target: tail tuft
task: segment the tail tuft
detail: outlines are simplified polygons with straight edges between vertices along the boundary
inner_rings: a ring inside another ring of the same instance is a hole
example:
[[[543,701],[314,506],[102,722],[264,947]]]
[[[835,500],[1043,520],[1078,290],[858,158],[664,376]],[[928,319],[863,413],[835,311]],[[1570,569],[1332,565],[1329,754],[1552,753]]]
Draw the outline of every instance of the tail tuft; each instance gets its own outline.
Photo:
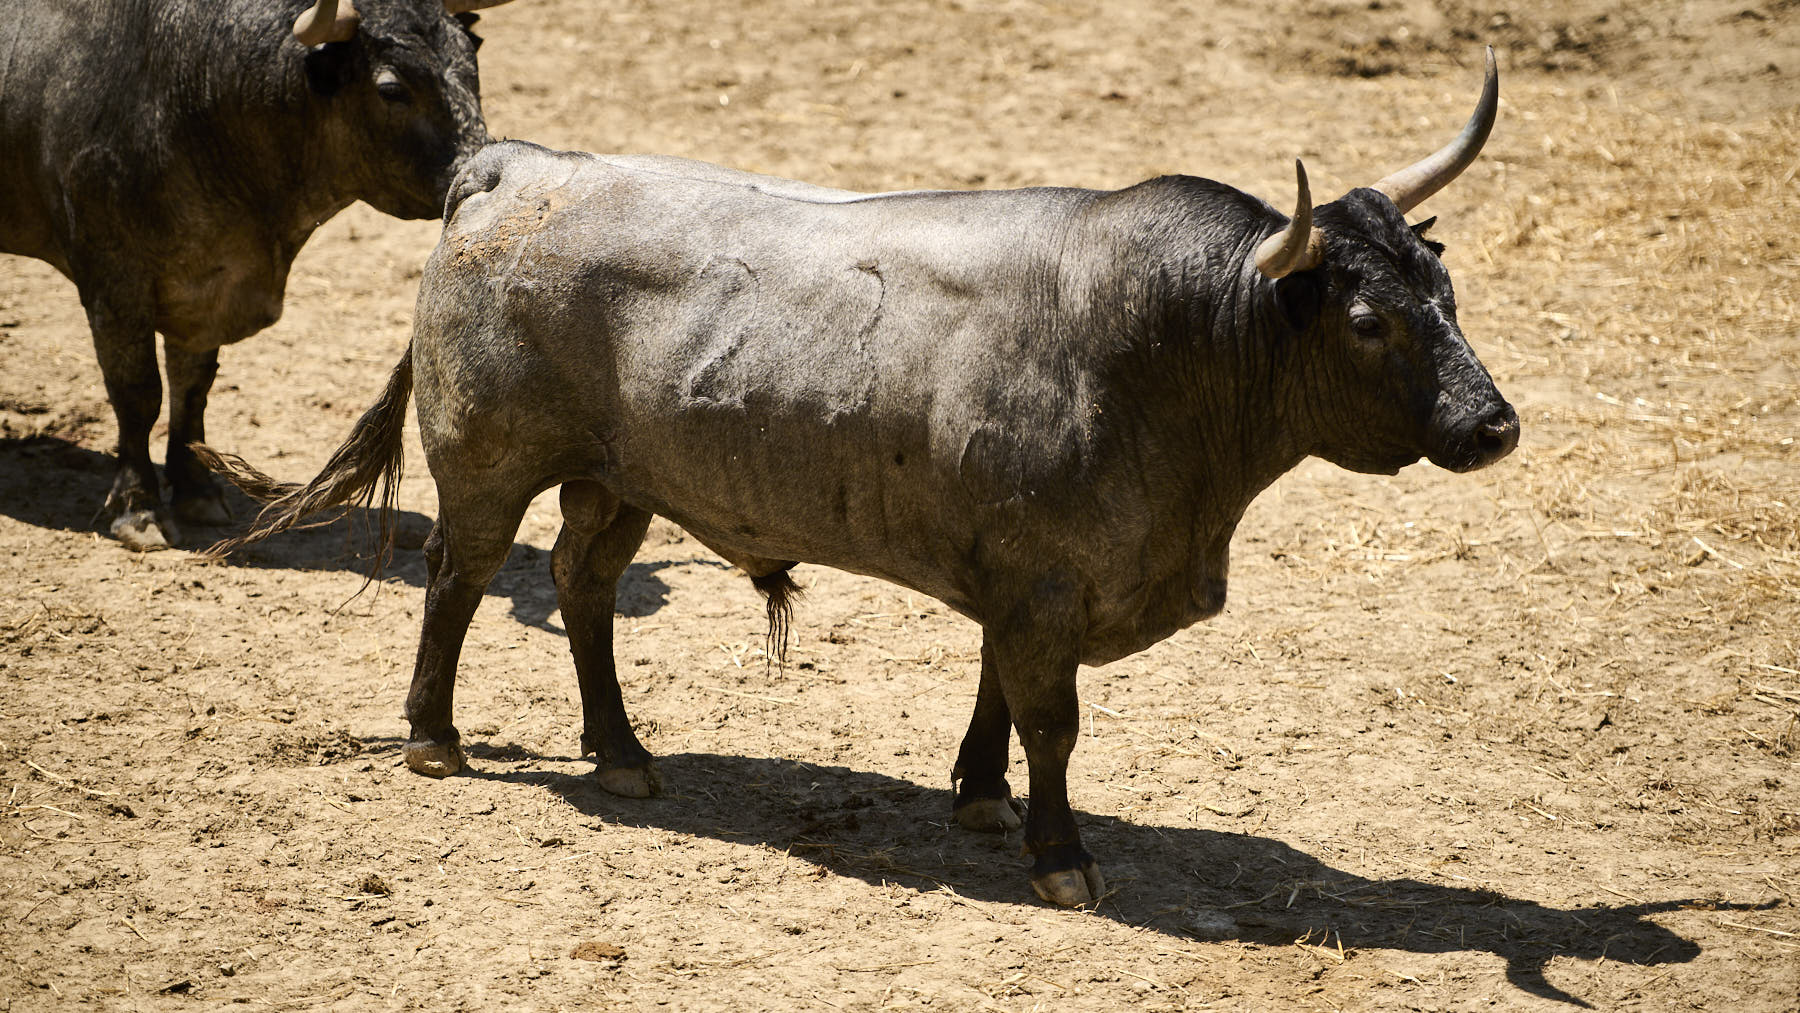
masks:
[[[372,581],[391,545],[399,479],[404,466],[403,437],[406,408],[412,389],[411,345],[390,375],[380,399],[363,414],[344,443],[338,447],[320,473],[305,485],[277,481],[236,456],[195,443],[190,447],[204,464],[253,498],[266,504],[244,534],[217,542],[202,553],[203,558],[219,559],[246,545],[300,525],[306,518],[325,510],[356,505],[371,507],[379,496],[380,537]]]

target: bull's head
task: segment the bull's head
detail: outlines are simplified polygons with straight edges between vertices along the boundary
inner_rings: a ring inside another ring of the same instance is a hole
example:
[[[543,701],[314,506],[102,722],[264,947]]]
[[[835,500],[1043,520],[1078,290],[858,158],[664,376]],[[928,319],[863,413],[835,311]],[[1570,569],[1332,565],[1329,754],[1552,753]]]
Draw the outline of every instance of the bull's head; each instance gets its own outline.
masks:
[[[506,0],[364,0],[364,10],[337,0],[319,0],[297,17],[292,34],[310,48],[306,56],[306,80],[327,108],[316,143],[360,182],[354,195],[386,213],[407,219],[439,216],[448,187],[459,165],[489,140],[480,107],[473,10]]]
[[[1422,457],[1453,471],[1472,471],[1505,457],[1519,441],[1520,422],[1468,345],[1458,326],[1451,281],[1439,257],[1443,246],[1424,238],[1432,219],[1409,227],[1403,215],[1447,184],[1474,160],[1495,123],[1498,82],[1493,50],[1488,49],[1485,87],[1476,111],[1456,140],[1422,161],[1322,207],[1312,208],[1304,169],[1297,164],[1299,199],[1288,225],[1261,243],[1254,256],[1257,269],[1273,282],[1275,299],[1284,315],[1307,332],[1302,356],[1314,381],[1307,385],[1321,424],[1313,453],[1353,470],[1389,473]]]

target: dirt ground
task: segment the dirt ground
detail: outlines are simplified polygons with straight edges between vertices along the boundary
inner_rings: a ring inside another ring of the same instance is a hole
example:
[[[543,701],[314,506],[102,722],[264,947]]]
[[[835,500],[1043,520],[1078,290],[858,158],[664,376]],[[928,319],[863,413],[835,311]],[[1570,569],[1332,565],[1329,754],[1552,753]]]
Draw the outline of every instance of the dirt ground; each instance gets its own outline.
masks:
[[[617,633],[627,703],[663,768],[668,796],[639,802],[605,795],[577,757],[580,709],[546,562],[558,523],[554,495],[536,503],[468,638],[457,711],[474,770],[439,783],[409,774],[398,759],[434,491],[416,450],[402,490],[404,550],[384,580],[358,598],[365,563],[354,523],[286,535],[222,566],[189,553],[224,532],[188,532],[185,550],[135,556],[97,533],[115,433],[73,286],[36,261],[0,259],[0,1009],[400,1010],[1200,1009],[1275,1010],[1800,1009],[1800,148],[1800,11],[1793,0],[1471,5],[1458,0],[1277,0],[1273,3],[748,0],[731,4],[521,0],[484,16],[483,76],[491,130],[563,148],[674,153],[853,189],[1127,184],[1173,170],[1220,178],[1286,207],[1296,155],[1326,201],[1444,143],[1473,106],[1483,42],[1501,53],[1502,117],[1484,158],[1427,206],[1459,287],[1462,325],[1525,421],[1520,451],[1492,469],[1461,477],[1422,464],[1385,479],[1309,462],[1260,498],[1240,527],[1228,610],[1145,653],[1083,674],[1084,733],[1071,769],[1071,800],[1114,891],[1093,911],[1054,910],[1032,897],[1017,839],[970,835],[950,823],[949,768],[974,699],[978,631],[935,602],[876,581],[804,565],[793,660],[764,665],[762,604],[746,580],[661,520],[624,581]],[[208,429],[213,442],[289,479],[309,477],[375,394],[406,342],[419,270],[436,230],[355,207],[323,227],[297,261],[281,323],[225,353]]]

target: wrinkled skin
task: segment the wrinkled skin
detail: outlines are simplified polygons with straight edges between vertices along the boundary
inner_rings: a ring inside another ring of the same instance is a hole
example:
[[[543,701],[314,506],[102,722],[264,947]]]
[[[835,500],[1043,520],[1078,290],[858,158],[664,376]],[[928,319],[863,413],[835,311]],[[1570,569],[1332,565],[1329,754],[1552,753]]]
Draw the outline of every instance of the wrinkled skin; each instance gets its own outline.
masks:
[[[583,699],[583,748],[596,754],[601,786],[624,795],[655,794],[661,782],[623,707],[612,652],[614,589],[654,514],[666,515],[761,582],[801,560],[877,576],[940,599],[984,629],[975,712],[953,768],[958,823],[988,833],[1018,828],[1020,808],[1004,775],[1013,730],[1028,759],[1030,805],[1022,824],[1034,891],[1058,905],[1091,904],[1105,888],[1067,804],[1066,768],[1078,734],[1077,669],[1134,653],[1223,608],[1232,531],[1255,495],[1309,454],[1358,470],[1390,472],[1423,457],[1463,471],[1503,458],[1518,440],[1518,420],[1458,331],[1450,282],[1435,250],[1381,193],[1360,189],[1314,211],[1326,243],[1323,263],[1274,282],[1253,266],[1252,251],[1287,220],[1260,200],[1206,179],[1164,176],[1114,193],[1066,189],[860,196],[676,159],[585,155],[504,142],[483,150],[451,189],[444,236],[424,271],[412,345],[380,399],[320,477],[275,506],[246,540],[374,486],[379,467],[397,464],[406,399],[416,382],[420,432],[440,497],[419,651],[408,705],[407,763],[428,776],[454,773],[464,762],[451,710],[457,657],[469,621],[534,495],[560,484],[565,522],[552,562]]]
[[[112,533],[135,550],[162,548],[178,539],[175,519],[212,525],[227,520],[217,488],[186,447],[204,437],[204,410],[222,346],[252,335],[278,319],[291,260],[318,225],[357,199],[402,218],[434,217],[457,169],[487,138],[479,106],[472,15],[453,19],[438,0],[364,0],[357,38],[309,50],[294,39],[290,27],[306,0],[7,0],[0,13],[0,211],[0,251],[47,260],[77,285],[119,430],[119,469],[106,505]],[[170,394],[167,472],[174,508],[171,516],[149,455],[149,434],[162,406],[154,336],[163,333]]]

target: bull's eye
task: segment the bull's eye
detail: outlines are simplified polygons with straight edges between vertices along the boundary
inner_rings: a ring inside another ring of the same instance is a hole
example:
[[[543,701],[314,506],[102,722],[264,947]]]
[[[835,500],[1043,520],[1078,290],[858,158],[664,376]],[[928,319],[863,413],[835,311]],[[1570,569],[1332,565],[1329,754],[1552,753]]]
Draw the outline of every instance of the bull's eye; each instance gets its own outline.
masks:
[[[411,90],[392,69],[384,69],[377,74],[375,82],[377,91],[384,100],[396,103],[405,103],[411,101]]]
[[[1350,324],[1352,332],[1361,338],[1374,340],[1383,337],[1386,331],[1385,321],[1377,314],[1367,311],[1351,315]]]

